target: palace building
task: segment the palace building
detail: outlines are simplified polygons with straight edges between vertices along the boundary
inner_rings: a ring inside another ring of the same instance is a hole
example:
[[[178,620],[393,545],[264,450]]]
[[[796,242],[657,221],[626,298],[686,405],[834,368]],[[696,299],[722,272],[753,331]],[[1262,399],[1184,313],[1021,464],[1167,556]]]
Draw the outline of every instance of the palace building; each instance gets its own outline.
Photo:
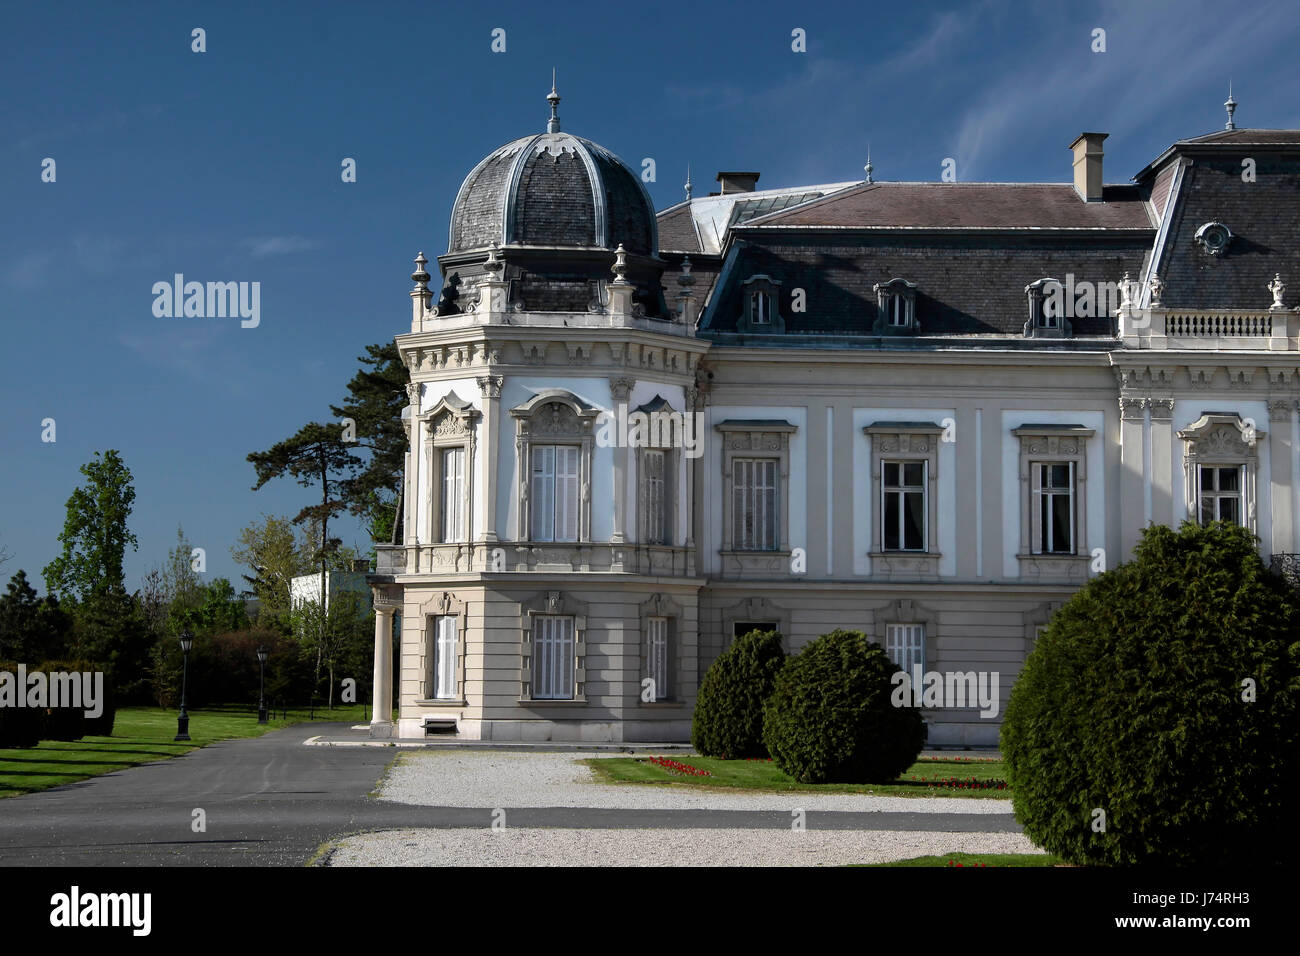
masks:
[[[377,605],[375,736],[455,735],[479,740],[686,741],[697,687],[708,666],[738,633],[776,628],[792,652],[835,627],[866,631],[907,671],[996,673],[1002,706],[1041,628],[1087,577],[1128,558],[1144,525],[1227,519],[1257,533],[1263,558],[1287,564],[1300,547],[1300,318],[1285,289],[1300,273],[1300,131],[1237,129],[1230,114],[1225,130],[1176,142],[1125,183],[1105,182],[1102,132],[1078,135],[1063,184],[900,182],[865,180],[764,190],[757,172],[719,172],[717,192],[656,212],[637,174],[606,148],[561,129],[554,89],[547,128],[487,154],[453,196],[447,249],[430,273],[423,253],[416,259],[410,328],[395,338],[410,373],[406,475],[397,532],[370,578]],[[930,746],[994,746],[1000,721],[974,702],[925,710]],[[394,620],[400,620],[397,687],[390,653]],[[395,699],[400,715],[394,728],[382,702]]]

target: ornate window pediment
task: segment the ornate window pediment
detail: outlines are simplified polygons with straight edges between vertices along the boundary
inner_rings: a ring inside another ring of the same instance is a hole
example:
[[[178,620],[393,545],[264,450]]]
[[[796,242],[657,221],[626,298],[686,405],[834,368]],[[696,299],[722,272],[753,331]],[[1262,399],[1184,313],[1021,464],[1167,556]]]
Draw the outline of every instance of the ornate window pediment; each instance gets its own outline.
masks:
[[[548,542],[585,542],[591,539],[590,497],[595,425],[599,410],[566,390],[545,389],[509,411],[516,424],[516,464],[518,513],[519,517],[516,540]]]
[[[1185,442],[1184,469],[1184,486],[1188,518],[1204,524],[1223,519],[1256,531],[1258,443],[1265,433],[1259,430],[1253,420],[1231,412],[1206,412],[1177,435]]]
[[[451,391],[420,416],[423,427],[425,473],[429,476],[428,523],[422,535],[424,540],[439,543],[465,542],[472,539],[470,520],[472,508],[474,465],[476,442],[476,425],[482,413]]]

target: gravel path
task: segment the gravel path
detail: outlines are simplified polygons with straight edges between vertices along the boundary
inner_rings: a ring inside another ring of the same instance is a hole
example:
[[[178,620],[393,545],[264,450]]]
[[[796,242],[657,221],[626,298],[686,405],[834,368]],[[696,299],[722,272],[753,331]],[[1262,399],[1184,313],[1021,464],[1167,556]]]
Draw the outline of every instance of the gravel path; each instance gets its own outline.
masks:
[[[872,863],[954,852],[985,853],[1042,853],[1021,834],[942,833],[907,831],[788,831],[765,829],[720,829],[698,830],[630,829],[608,830],[506,828],[494,831],[486,827],[474,829],[404,829],[365,834],[340,841],[328,860],[328,866],[800,866]]]
[[[823,811],[988,814],[1010,815],[1010,800],[950,797],[909,797],[800,793],[779,794],[730,792],[722,790],[596,782],[595,772],[575,761],[581,758],[603,756],[598,754],[459,751],[435,752],[404,753],[380,786],[380,799],[421,806],[492,808],[539,807],[589,807],[619,809],[789,810],[795,807]]]

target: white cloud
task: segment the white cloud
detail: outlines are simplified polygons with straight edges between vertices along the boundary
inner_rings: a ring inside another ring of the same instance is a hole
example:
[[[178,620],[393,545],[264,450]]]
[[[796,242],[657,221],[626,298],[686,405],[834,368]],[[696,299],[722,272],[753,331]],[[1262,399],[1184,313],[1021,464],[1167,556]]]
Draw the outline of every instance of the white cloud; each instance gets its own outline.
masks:
[[[264,257],[282,255],[311,250],[320,247],[320,242],[300,236],[292,235],[288,236],[280,236],[258,237],[246,239],[242,242],[249,250],[250,254],[255,257]]]

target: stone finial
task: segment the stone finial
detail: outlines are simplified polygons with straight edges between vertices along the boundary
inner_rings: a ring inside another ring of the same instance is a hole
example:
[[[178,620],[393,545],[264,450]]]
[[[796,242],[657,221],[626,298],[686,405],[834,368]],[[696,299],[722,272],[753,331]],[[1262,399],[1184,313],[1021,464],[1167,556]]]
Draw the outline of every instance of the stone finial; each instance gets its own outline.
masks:
[[[616,258],[611,270],[616,277],[615,283],[620,284],[627,284],[626,274],[627,272],[627,262],[626,258],[627,254],[623,244],[620,242],[615,251]]]
[[[1285,308],[1283,300],[1286,289],[1286,285],[1281,279],[1280,274],[1275,274],[1273,280],[1266,286],[1273,296],[1273,301],[1270,310],[1280,310]]]
[[[1125,271],[1120,283],[1120,303],[1119,308],[1126,311],[1132,307],[1132,298],[1133,282],[1128,271]]]
[[[866,174],[865,183],[869,184],[873,183],[873,170],[874,168],[870,158],[870,148],[868,143],[868,152],[867,161],[863,168]]]
[[[1155,308],[1159,308],[1163,307],[1162,298],[1165,288],[1165,283],[1154,271],[1148,283],[1150,294],[1150,305]]]
[[[427,284],[431,277],[426,268],[428,261],[423,252],[420,251],[414,261],[416,267],[411,276],[412,280],[416,283],[416,291],[422,291],[427,288]]]
[[[492,279],[499,279],[505,265],[499,254],[499,245],[494,241],[489,250],[488,257],[484,264],[484,268],[489,274]]]
[[[677,279],[678,285],[683,287],[688,288],[694,285],[696,281],[695,277],[691,274],[692,264],[688,255],[683,257],[681,268],[681,273]]]
[[[689,202],[692,198],[692,185],[690,173],[690,167],[688,163],[686,180],[684,188],[685,188],[685,199]]]
[[[1225,126],[1225,130],[1231,131],[1236,129],[1234,119],[1234,114],[1237,104],[1232,94],[1231,80],[1229,96],[1224,105],[1228,117]]]

